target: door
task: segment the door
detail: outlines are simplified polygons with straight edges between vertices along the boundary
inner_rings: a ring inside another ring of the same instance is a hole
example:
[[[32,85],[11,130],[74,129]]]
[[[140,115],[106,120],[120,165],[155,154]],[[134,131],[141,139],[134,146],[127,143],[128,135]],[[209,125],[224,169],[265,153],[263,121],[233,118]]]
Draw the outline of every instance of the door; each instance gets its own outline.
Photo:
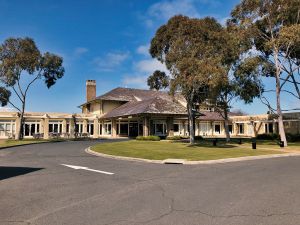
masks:
[[[138,136],[138,123],[129,123],[129,137],[134,137]]]

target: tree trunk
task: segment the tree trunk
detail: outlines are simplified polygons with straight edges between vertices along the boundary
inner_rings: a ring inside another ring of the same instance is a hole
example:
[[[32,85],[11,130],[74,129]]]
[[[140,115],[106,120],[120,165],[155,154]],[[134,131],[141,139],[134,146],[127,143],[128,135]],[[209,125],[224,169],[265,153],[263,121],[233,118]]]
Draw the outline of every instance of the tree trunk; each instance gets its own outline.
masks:
[[[287,141],[285,133],[283,121],[283,117],[281,109],[280,98],[280,85],[279,83],[278,85],[276,81],[276,99],[277,107],[278,123],[279,133],[281,141],[285,142],[284,143],[285,148],[287,145]]]
[[[189,131],[190,140],[190,144],[194,144],[195,142],[195,120],[194,116],[195,118],[193,111],[192,102],[189,101],[187,104],[188,114]]]
[[[225,119],[224,124],[225,128],[226,140],[227,144],[230,140],[229,125],[229,121],[227,108],[224,108],[224,121]]]
[[[17,140],[22,140],[23,138],[23,134],[24,120],[25,122],[24,118],[25,106],[25,101],[22,105],[22,110],[20,114],[20,125],[17,136]]]
[[[280,74],[281,74],[280,64],[279,64],[277,51],[276,50],[274,56],[276,68],[276,102],[278,119],[278,123],[279,133],[281,141],[283,140],[285,148],[287,145],[287,141],[284,128],[282,111],[281,108],[280,94],[281,92]]]

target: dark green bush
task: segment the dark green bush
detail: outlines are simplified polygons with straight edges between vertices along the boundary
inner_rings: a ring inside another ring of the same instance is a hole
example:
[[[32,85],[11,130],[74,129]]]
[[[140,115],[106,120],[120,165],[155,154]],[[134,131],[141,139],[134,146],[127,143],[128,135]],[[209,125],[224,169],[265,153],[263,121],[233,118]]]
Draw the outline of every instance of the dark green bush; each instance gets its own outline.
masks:
[[[278,134],[258,134],[256,138],[258,140],[275,140],[279,139],[279,138]]]
[[[195,140],[200,141],[200,140],[204,140],[205,139],[201,136],[195,136]]]
[[[138,136],[137,135],[136,140],[143,141],[160,141],[160,137],[158,136]]]
[[[300,134],[295,134],[287,133],[286,136],[288,142],[296,142],[300,141]]]

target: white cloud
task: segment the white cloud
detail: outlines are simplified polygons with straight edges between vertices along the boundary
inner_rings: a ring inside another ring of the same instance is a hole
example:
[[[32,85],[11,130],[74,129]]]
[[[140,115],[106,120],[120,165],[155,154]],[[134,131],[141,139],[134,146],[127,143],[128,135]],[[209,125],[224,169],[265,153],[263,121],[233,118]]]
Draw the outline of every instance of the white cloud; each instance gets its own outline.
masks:
[[[137,53],[145,56],[149,56],[149,45],[140,45],[137,49],[136,51]]]
[[[159,19],[163,18],[163,19],[167,20],[171,17],[178,14],[181,14],[192,17],[198,17],[200,16],[195,5],[196,0],[174,0],[170,1],[164,1],[153,4],[148,10],[148,14],[152,17]]]
[[[147,78],[156,70],[165,71],[168,75],[169,73],[165,65],[161,63],[155,59],[145,59],[147,60],[142,60],[135,63],[134,62],[133,69],[133,73],[130,75],[127,74],[123,76],[122,84],[127,87],[144,88],[142,89],[148,88],[147,83]]]
[[[118,52],[119,53],[114,52],[110,52],[105,55],[106,56],[100,57],[98,57],[94,58],[93,63],[96,67],[96,70],[101,71],[112,71],[117,67],[121,65],[124,61],[128,59],[130,55],[129,52],[122,52],[124,53]]]
[[[156,70],[164,71],[164,72],[168,73],[168,71],[165,65],[158,61],[159,60],[153,59],[145,59],[147,60],[142,60],[137,63],[134,65],[137,72],[144,73],[144,74],[147,73],[149,75],[153,73]]]
[[[74,54],[77,58],[78,57],[88,52],[88,49],[84,47],[77,47],[76,49],[75,47]]]
[[[122,82],[125,87],[132,87],[136,88],[147,89],[147,80],[148,76],[142,75],[136,75],[132,76],[128,75],[125,75],[123,78]]]
[[[144,15],[141,16],[146,27],[151,28],[162,23],[164,23],[173,16],[180,14],[194,18],[198,18],[202,16],[199,12],[200,8],[209,7],[220,7],[220,0],[162,0],[150,6]]]

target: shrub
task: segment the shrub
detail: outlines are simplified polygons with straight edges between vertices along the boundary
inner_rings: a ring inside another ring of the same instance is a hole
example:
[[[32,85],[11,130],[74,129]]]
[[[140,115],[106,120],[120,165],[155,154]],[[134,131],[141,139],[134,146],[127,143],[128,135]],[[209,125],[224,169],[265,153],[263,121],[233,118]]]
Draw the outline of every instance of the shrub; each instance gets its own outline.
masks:
[[[167,136],[167,138],[165,139],[170,140],[180,140],[183,138],[180,136]]]
[[[278,134],[258,134],[256,138],[258,140],[277,140],[279,138]]]
[[[195,140],[198,141],[203,140],[205,139],[201,136],[195,136]]]
[[[286,135],[287,141],[292,142],[296,142],[300,141],[300,134],[295,134],[287,133]]]
[[[143,141],[160,141],[160,137],[158,136],[138,136],[137,135],[136,140]]]

